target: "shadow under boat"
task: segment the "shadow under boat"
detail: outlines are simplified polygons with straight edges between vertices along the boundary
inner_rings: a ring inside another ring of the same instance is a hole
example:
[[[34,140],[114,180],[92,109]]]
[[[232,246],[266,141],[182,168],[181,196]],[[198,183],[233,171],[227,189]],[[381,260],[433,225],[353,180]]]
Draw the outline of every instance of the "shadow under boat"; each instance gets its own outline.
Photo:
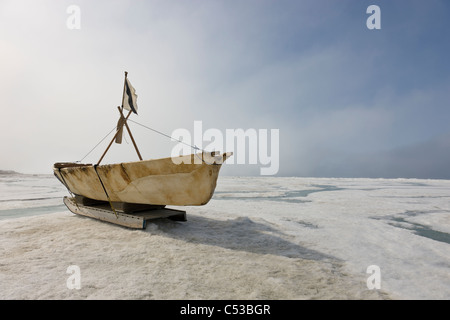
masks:
[[[285,239],[286,235],[282,232],[266,223],[258,222],[246,217],[238,217],[233,219],[223,220],[215,219],[197,215],[189,215],[189,223],[179,223],[165,219],[154,220],[150,222],[158,228],[147,227],[143,232],[157,233],[161,235],[188,242],[215,246],[227,249],[259,254],[265,254],[319,261],[328,261],[335,262],[339,260],[335,257],[303,246]]]
[[[163,205],[157,206],[121,203],[112,203],[117,209],[118,218],[115,217],[108,202],[94,200],[77,196],[75,198],[65,197],[64,201],[71,212],[129,228],[143,229],[142,232],[158,233],[163,236],[188,242],[215,246],[227,249],[259,254],[265,254],[319,261],[339,261],[336,257],[314,250],[288,240],[283,232],[267,223],[256,221],[244,216],[225,220],[206,217],[198,215],[190,215],[189,223],[178,223],[178,221],[186,221],[186,211],[168,208]],[[157,228],[149,227],[148,220],[151,220],[151,224]],[[107,212],[106,216],[102,216],[101,210]],[[86,213],[85,208],[91,210]],[[89,215],[94,211],[94,216]]]

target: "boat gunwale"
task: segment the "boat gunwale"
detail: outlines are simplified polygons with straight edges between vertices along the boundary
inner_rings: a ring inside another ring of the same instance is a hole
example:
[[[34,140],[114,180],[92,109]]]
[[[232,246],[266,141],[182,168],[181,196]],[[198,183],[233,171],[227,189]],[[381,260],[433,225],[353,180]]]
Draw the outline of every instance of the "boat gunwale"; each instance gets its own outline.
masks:
[[[65,169],[76,169],[84,167],[105,168],[111,166],[116,166],[120,165],[121,166],[131,164],[143,163],[153,161],[164,161],[170,159],[185,157],[190,157],[198,155],[194,153],[187,155],[182,155],[175,157],[171,157],[152,159],[141,160],[125,162],[106,164],[99,165],[95,164],[86,164],[74,162],[58,162],[53,165],[53,169],[59,171]],[[217,162],[210,163],[206,163],[202,156],[202,163],[197,164],[195,163],[185,164],[187,163],[176,163],[172,161],[173,165],[179,165],[183,164],[188,165],[204,165],[202,164],[211,165],[222,165],[229,157],[234,154],[231,152],[225,152],[221,154],[222,158],[222,163],[215,163]],[[213,152],[204,152],[201,154],[208,154],[214,157]]]

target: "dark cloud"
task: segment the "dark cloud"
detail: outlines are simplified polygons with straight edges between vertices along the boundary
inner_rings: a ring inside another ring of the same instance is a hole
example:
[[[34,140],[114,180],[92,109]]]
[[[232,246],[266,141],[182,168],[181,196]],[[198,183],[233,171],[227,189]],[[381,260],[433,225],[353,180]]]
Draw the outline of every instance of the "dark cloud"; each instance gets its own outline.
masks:
[[[12,169],[24,172],[48,172],[55,161],[80,160],[117,122],[117,106],[120,102],[125,69],[137,91],[140,114],[134,120],[168,134],[179,127],[191,130],[195,120],[203,121],[204,129],[280,129],[280,175],[449,178],[447,167],[449,156],[446,132],[450,121],[450,65],[448,61],[450,25],[448,21],[449,1],[403,1],[377,0],[381,10],[381,30],[368,30],[366,9],[373,2],[356,0],[309,0],[299,1],[279,0],[144,1],[135,3],[123,1],[77,1],[81,11],[81,30],[68,30],[66,24],[68,3],[48,0],[38,2],[21,0],[2,3],[0,13],[1,35],[0,68],[3,73],[0,84],[4,90],[2,114],[7,121],[0,129],[0,143],[4,157],[0,157],[0,169]],[[145,159],[169,156],[173,143],[153,134],[142,133],[135,127],[135,136]],[[223,170],[231,174],[259,175],[259,165],[237,165]],[[112,162],[134,159],[134,151],[115,147],[109,154]],[[99,155],[93,153],[90,161],[96,161]]]
[[[450,132],[425,141],[410,145],[396,148],[387,151],[369,152],[362,154],[328,154],[327,159],[323,159],[313,170],[315,176],[330,177],[356,177],[379,178],[409,178],[432,179],[450,179]]]

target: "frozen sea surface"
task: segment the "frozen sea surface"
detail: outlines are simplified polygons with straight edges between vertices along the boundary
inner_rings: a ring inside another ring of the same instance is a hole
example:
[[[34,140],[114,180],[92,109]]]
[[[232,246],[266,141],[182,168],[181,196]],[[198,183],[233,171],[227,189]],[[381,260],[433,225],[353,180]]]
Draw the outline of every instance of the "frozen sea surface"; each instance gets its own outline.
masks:
[[[61,201],[62,197],[68,194],[66,190],[56,178],[52,175],[41,174],[35,175],[12,173],[5,174],[0,172],[0,220],[14,218],[24,216],[29,216],[63,211],[66,207]]]
[[[51,175],[0,175],[0,299],[271,299],[450,299],[450,180],[386,179],[287,178],[277,177],[220,177],[212,200],[203,207],[186,207],[188,222],[155,220],[144,230],[132,230],[71,214],[62,203],[62,197],[68,194],[64,187]],[[80,266],[82,289],[68,290],[66,269],[71,265]],[[380,289],[369,290],[366,280],[373,275],[367,272],[369,266],[379,266]]]

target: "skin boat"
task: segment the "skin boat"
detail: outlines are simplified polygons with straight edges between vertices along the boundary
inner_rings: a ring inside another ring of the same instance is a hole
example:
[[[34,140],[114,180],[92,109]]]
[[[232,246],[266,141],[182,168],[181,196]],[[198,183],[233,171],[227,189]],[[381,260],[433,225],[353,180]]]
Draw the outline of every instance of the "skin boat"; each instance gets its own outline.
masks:
[[[125,77],[122,101],[122,106],[118,107],[120,116],[115,135],[99,160],[96,164],[84,164],[77,162],[63,162],[55,163],[53,167],[54,174],[70,193],[72,197],[64,197],[64,202],[69,210],[77,214],[116,224],[133,228],[145,228],[146,221],[163,217],[167,217],[174,220],[186,221],[185,211],[167,208],[166,205],[181,206],[198,206],[207,204],[213,195],[221,166],[226,159],[230,157],[232,153],[207,152],[203,150],[199,153],[159,159],[143,160],[127,122],[132,113],[137,114],[136,93],[125,73]],[[127,129],[140,161],[100,165],[102,160],[114,141],[120,145],[124,126]],[[129,111],[127,117],[123,113],[124,109]],[[148,128],[168,137],[170,137],[153,129]],[[194,146],[189,146],[196,150],[201,150]]]
[[[219,172],[222,164],[232,153],[217,154],[204,152],[173,158],[167,158],[115,164],[98,165],[71,163],[55,163],[53,169],[55,175],[67,188],[73,194],[87,198],[102,201],[155,205],[196,206],[204,205],[209,202],[214,192]]]

